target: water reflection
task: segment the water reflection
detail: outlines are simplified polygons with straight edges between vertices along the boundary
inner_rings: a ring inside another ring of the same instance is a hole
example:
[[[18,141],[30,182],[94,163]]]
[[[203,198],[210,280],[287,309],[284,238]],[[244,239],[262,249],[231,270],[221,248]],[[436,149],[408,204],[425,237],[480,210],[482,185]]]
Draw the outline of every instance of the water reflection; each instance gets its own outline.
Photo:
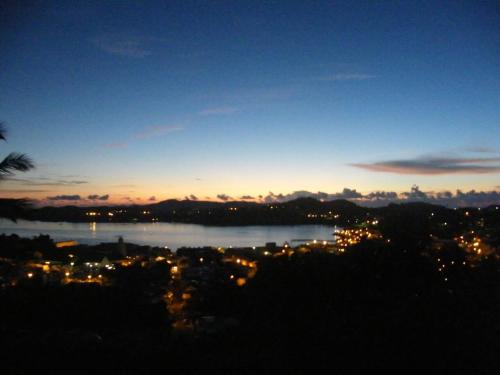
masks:
[[[259,246],[269,242],[276,242],[280,244],[298,239],[304,242],[308,240],[333,240],[334,227],[319,225],[271,226],[221,227],[211,227],[193,224],[159,223],[134,224],[128,223],[71,223],[61,222],[53,223],[21,220],[15,223],[0,218],[0,233],[10,234],[15,233],[21,236],[30,237],[40,234],[48,234],[56,240],[75,240],[81,243],[94,244],[102,242],[115,242],[119,236],[123,236],[125,241],[140,244],[163,246],[167,244],[173,249],[184,246]]]

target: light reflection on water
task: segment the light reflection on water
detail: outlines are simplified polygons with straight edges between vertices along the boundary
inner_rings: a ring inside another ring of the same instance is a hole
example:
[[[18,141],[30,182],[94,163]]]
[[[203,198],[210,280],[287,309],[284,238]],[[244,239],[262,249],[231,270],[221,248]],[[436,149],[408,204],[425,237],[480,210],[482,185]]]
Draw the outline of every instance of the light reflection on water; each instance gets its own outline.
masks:
[[[10,234],[15,233],[23,237],[31,237],[41,234],[49,234],[55,241],[66,240],[75,240],[80,243],[95,244],[102,242],[115,242],[120,235],[128,242],[139,244],[158,246],[167,246],[174,249],[184,246],[220,246],[227,247],[260,246],[268,242],[274,242],[281,244],[286,241],[290,242],[295,239],[313,240],[333,240],[334,227],[323,225],[298,225],[264,226],[224,227],[205,226],[192,224],[166,223],[85,223],[51,222],[29,221],[20,220],[16,223],[6,220],[0,219],[0,233]],[[297,245],[296,241],[292,245]]]

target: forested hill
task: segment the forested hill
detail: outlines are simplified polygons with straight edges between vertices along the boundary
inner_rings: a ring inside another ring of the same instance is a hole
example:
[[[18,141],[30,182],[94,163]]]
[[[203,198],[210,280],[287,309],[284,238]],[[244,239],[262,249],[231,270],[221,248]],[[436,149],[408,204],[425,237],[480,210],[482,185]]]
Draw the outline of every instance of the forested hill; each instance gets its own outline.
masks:
[[[397,225],[409,221],[439,220],[443,222],[455,223],[463,218],[463,214],[467,209],[450,209],[440,206],[422,203],[391,204],[385,207],[375,208],[363,207],[346,200],[321,201],[311,198],[302,198],[283,203],[271,203],[267,204],[241,201],[219,202],[184,200],[168,200],[146,205],[81,207],[75,206],[53,207],[45,207],[26,211],[22,218],[30,220],[82,222],[167,222],[192,223],[211,225],[253,225],[328,224],[341,226],[358,224],[375,217],[386,218]],[[481,210],[470,209],[474,217],[485,215],[489,212],[497,214],[498,210],[495,206]]]

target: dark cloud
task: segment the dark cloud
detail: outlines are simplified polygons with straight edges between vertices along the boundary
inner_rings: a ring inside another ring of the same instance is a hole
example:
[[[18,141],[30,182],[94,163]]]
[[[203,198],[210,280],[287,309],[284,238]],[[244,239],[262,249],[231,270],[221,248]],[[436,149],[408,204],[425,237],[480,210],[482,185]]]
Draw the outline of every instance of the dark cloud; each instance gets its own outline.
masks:
[[[232,199],[231,197],[225,194],[219,194],[218,193],[217,198],[223,201],[227,201]]]
[[[105,201],[109,199],[109,194],[103,195],[91,194],[93,195],[88,195],[87,199],[92,200],[98,200]]]
[[[408,200],[424,200],[429,198],[429,196],[424,192],[420,190],[418,186],[414,185],[415,186],[412,186],[409,192],[405,192],[401,193],[401,196]]]
[[[437,192],[436,194],[436,198],[439,199],[449,199],[453,197],[453,193],[449,191],[444,191],[442,192]]]
[[[151,196],[148,200],[149,201],[156,201],[156,197],[155,196]]]
[[[297,191],[290,194],[276,194],[271,192],[260,200],[266,203],[286,202],[294,199],[307,197],[322,200],[346,199],[361,205],[374,207],[383,206],[392,203],[421,202],[436,204],[451,207],[478,206],[485,206],[495,204],[500,204],[500,192],[495,190],[487,192],[471,190],[465,193],[458,189],[455,194],[449,191],[431,192],[422,191],[416,184],[407,191],[398,194],[392,191],[377,191],[369,193],[365,195],[358,192],[354,189],[344,188],[342,192],[330,194],[319,192],[315,193],[307,191]]]
[[[486,158],[444,158],[422,157],[416,159],[384,161],[366,164],[360,163],[350,164],[353,166],[375,172],[381,172],[401,174],[420,175],[434,175],[457,174],[483,174],[500,172],[500,157]]]
[[[319,200],[349,199],[356,199],[361,198],[364,196],[355,189],[344,188],[342,192],[330,194],[324,192],[320,192],[298,191],[288,194],[275,194],[271,192],[266,196],[262,198],[264,202],[269,203],[279,202],[283,202],[292,200],[300,198],[313,198]]]
[[[337,199],[356,199],[361,198],[364,196],[362,194],[358,192],[354,189],[344,188],[342,192],[340,193],[333,194],[333,196]],[[328,199],[332,198],[332,195],[329,195],[325,193],[317,193],[322,195],[326,194],[326,197],[321,198],[323,199]]]
[[[256,199],[252,196],[248,195],[244,195],[239,198],[242,200],[251,200]]]
[[[366,197],[367,199],[372,200],[389,199],[387,200],[397,199],[398,195],[396,192],[388,191],[390,192],[382,191],[377,191],[367,194]]]
[[[53,201],[77,201],[81,200],[81,196],[79,195],[57,195],[55,196],[47,197],[48,200]]]

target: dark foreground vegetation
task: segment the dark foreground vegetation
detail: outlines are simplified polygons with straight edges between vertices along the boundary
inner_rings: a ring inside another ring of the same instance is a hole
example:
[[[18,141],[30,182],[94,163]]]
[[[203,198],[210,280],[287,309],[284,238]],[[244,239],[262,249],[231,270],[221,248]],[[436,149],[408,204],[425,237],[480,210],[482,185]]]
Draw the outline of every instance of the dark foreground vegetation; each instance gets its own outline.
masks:
[[[223,273],[205,287],[203,296],[194,302],[198,316],[210,316],[233,321],[214,330],[183,331],[176,328],[164,301],[151,298],[159,284],[171,281],[170,268],[144,268],[138,264],[117,269],[107,284],[70,283],[65,285],[51,285],[30,280],[0,290],[0,338],[3,374],[33,373],[84,374],[137,374],[160,373],[187,374],[213,373],[246,374],[281,373],[285,374],[406,372],[411,371],[458,374],[488,374],[497,372],[499,363],[500,311],[500,265],[497,252],[485,257],[474,257],[455,245],[418,247],[404,241],[364,240],[341,253],[330,253],[314,248],[258,258],[259,272],[243,286],[223,282]]]
[[[35,373],[83,374],[211,373],[246,374],[281,373],[287,374],[385,372],[389,371],[461,374],[489,374],[498,372],[500,347],[500,211],[496,208],[451,210],[432,205],[410,204],[369,211],[351,205],[360,215],[348,217],[355,222],[340,232],[335,242],[317,241],[292,248],[287,244],[245,249],[183,248],[172,254],[169,249],[127,244],[120,240],[116,243],[87,246],[70,243],[55,244],[47,235],[31,239],[0,235],[0,335],[2,374]],[[310,213],[308,204],[305,215],[348,215],[332,211]]]

